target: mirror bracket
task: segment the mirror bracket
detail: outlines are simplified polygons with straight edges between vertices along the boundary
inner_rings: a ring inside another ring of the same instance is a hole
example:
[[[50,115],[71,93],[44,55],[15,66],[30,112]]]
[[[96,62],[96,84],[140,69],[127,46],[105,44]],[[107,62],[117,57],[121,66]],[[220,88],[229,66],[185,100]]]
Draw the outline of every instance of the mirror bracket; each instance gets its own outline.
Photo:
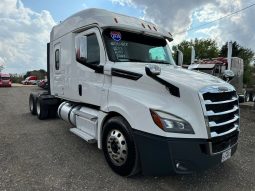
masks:
[[[227,81],[228,82],[232,80],[235,76],[234,72],[231,70],[225,70],[223,73],[223,80]]]

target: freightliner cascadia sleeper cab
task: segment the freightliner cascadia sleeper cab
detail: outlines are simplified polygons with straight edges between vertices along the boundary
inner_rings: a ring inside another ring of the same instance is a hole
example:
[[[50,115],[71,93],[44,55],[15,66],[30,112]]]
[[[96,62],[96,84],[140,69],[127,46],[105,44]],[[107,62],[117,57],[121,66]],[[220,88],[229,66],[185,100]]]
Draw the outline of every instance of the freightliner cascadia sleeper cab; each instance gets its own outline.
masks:
[[[165,175],[174,173],[183,174],[207,168],[223,162],[231,157],[236,151],[239,132],[239,106],[237,94],[233,86],[220,79],[210,75],[186,70],[176,65],[168,44],[173,40],[172,35],[154,24],[135,18],[122,15],[99,9],[88,9],[75,14],[53,28],[51,32],[51,38],[48,44],[48,69],[49,91],[41,94],[31,93],[29,100],[31,114],[36,114],[40,120],[57,115],[62,119],[70,123],[72,127],[70,131],[90,143],[96,143],[103,152],[108,163],[112,170],[123,176],[130,176],[140,172],[147,175]]]

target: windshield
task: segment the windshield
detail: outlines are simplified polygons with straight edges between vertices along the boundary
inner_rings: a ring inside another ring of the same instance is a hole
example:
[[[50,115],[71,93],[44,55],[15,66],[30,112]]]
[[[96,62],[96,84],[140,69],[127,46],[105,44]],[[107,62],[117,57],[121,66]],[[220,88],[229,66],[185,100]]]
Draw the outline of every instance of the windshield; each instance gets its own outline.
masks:
[[[9,77],[1,77],[0,79],[5,80],[9,80],[11,78]]]
[[[109,59],[114,62],[144,62],[148,63],[167,64],[175,64],[172,56],[171,51],[165,39],[148,36],[141,34],[117,30],[106,29],[103,33],[103,37],[105,41],[106,46]]]

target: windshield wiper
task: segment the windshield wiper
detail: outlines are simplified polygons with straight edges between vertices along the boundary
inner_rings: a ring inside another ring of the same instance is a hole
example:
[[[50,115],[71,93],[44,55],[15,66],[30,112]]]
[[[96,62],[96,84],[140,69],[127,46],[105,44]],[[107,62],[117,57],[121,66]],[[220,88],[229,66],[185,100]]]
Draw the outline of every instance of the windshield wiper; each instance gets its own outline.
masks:
[[[167,64],[172,64],[168,62],[161,60],[163,61],[157,60],[152,60],[150,61],[142,60],[134,58],[121,58],[121,59],[121,60],[118,61],[122,62],[126,62],[131,61],[136,62],[151,63]],[[128,61],[123,61],[122,59],[127,59],[126,60]]]
[[[150,61],[148,62],[153,63],[166,64],[172,64],[170,63],[165,61],[153,60],[154,61]]]
[[[118,60],[121,62],[126,62],[130,61],[137,62],[148,62],[143,60],[132,58],[120,58],[123,59],[127,59],[127,61]]]

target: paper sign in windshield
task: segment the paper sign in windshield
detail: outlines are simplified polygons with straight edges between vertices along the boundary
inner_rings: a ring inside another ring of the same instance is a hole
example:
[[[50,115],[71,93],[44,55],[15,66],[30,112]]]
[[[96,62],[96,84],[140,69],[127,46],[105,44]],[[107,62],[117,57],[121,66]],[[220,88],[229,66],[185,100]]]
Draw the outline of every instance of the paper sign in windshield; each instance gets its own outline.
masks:
[[[121,33],[116,31],[111,31],[110,34],[111,36],[114,41],[119,42],[121,39]]]

